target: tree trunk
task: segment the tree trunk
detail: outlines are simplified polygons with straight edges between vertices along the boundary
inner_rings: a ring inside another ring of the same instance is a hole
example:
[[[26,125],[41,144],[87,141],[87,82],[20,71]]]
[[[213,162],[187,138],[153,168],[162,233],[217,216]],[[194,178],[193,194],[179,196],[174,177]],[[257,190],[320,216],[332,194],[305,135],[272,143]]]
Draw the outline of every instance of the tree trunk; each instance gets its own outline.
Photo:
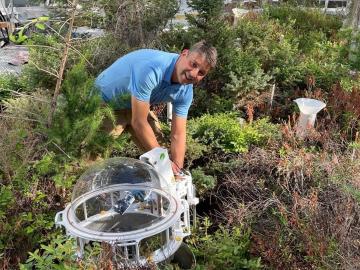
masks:
[[[360,19],[360,1],[358,0],[349,0],[347,4],[347,9],[348,7],[349,12],[346,19],[345,18],[344,25],[345,27],[349,27],[356,31],[359,29]]]
[[[70,18],[68,31],[66,36],[65,38],[65,42],[62,60],[61,61],[56,84],[54,94],[52,99],[50,112],[48,118],[47,125],[49,128],[52,124],[53,115],[54,115],[57,105],[57,99],[60,93],[60,90],[62,82],[64,72],[68,56],[69,49],[71,46],[71,36],[73,28],[75,18],[75,14],[76,10],[77,0],[73,0],[70,4],[71,8]]]
[[[353,62],[357,61],[357,55],[354,53],[359,45],[356,40],[355,36],[357,35],[359,29],[360,19],[360,1],[358,0],[348,0],[347,5],[347,7],[348,13],[343,25],[344,27],[353,29],[352,30],[352,40],[350,43],[350,48],[349,57],[348,55],[349,60]]]

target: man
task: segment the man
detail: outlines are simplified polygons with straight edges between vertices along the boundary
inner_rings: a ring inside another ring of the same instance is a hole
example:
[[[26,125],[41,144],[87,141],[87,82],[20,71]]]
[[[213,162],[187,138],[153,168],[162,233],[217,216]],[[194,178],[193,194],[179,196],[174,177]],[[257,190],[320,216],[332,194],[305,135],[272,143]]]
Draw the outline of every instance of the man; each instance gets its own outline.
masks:
[[[126,129],[131,133],[135,142],[144,152],[160,146],[156,136],[160,133],[158,122],[155,115],[150,110],[150,105],[169,102],[173,103],[173,116],[171,130],[171,143],[170,152],[174,174],[179,174],[183,166],[186,146],[186,123],[188,111],[193,97],[193,84],[199,83],[216,64],[217,56],[216,49],[204,41],[200,41],[188,49],[183,50],[180,55],[151,49],[142,49],[127,54],[120,58],[98,76],[95,83],[100,90],[104,101],[112,105],[115,110],[116,122],[115,128],[110,123],[105,123],[105,128],[115,137],[119,135]]]

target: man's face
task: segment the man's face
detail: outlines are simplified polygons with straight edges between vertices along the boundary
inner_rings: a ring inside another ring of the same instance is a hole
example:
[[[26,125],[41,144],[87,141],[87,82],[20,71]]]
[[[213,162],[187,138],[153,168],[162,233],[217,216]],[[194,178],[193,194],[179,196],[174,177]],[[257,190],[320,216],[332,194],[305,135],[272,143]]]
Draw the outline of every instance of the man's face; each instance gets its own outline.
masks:
[[[172,81],[177,83],[184,84],[196,84],[202,80],[206,76],[210,69],[210,66],[207,61],[204,55],[197,52],[189,52],[188,50],[184,50],[180,55],[179,59],[176,63],[174,71],[172,77]]]

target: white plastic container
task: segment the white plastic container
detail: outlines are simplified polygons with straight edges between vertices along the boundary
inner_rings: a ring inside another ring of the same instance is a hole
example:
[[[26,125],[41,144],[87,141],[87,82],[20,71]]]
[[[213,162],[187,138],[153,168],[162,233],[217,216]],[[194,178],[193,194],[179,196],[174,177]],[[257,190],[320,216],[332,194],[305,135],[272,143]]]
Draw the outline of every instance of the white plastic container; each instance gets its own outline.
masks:
[[[323,109],[326,105],[326,104],[321,101],[315,99],[303,98],[299,98],[293,101],[297,103],[297,104],[300,110],[300,117],[299,117],[296,129],[296,134],[301,137],[305,135],[310,128],[314,127],[314,125],[316,118],[317,113]]]

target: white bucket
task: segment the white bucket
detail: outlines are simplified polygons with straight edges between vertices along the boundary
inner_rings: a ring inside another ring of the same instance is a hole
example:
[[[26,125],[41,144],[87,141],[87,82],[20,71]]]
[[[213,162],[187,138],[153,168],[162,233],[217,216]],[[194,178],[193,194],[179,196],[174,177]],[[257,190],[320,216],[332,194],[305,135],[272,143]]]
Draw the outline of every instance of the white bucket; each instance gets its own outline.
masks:
[[[327,105],[321,101],[315,99],[303,98],[299,98],[293,101],[297,103],[297,104],[300,110],[300,116],[297,124],[296,133],[299,137],[306,135],[308,129],[313,127],[315,122],[317,113],[321,110]]]

